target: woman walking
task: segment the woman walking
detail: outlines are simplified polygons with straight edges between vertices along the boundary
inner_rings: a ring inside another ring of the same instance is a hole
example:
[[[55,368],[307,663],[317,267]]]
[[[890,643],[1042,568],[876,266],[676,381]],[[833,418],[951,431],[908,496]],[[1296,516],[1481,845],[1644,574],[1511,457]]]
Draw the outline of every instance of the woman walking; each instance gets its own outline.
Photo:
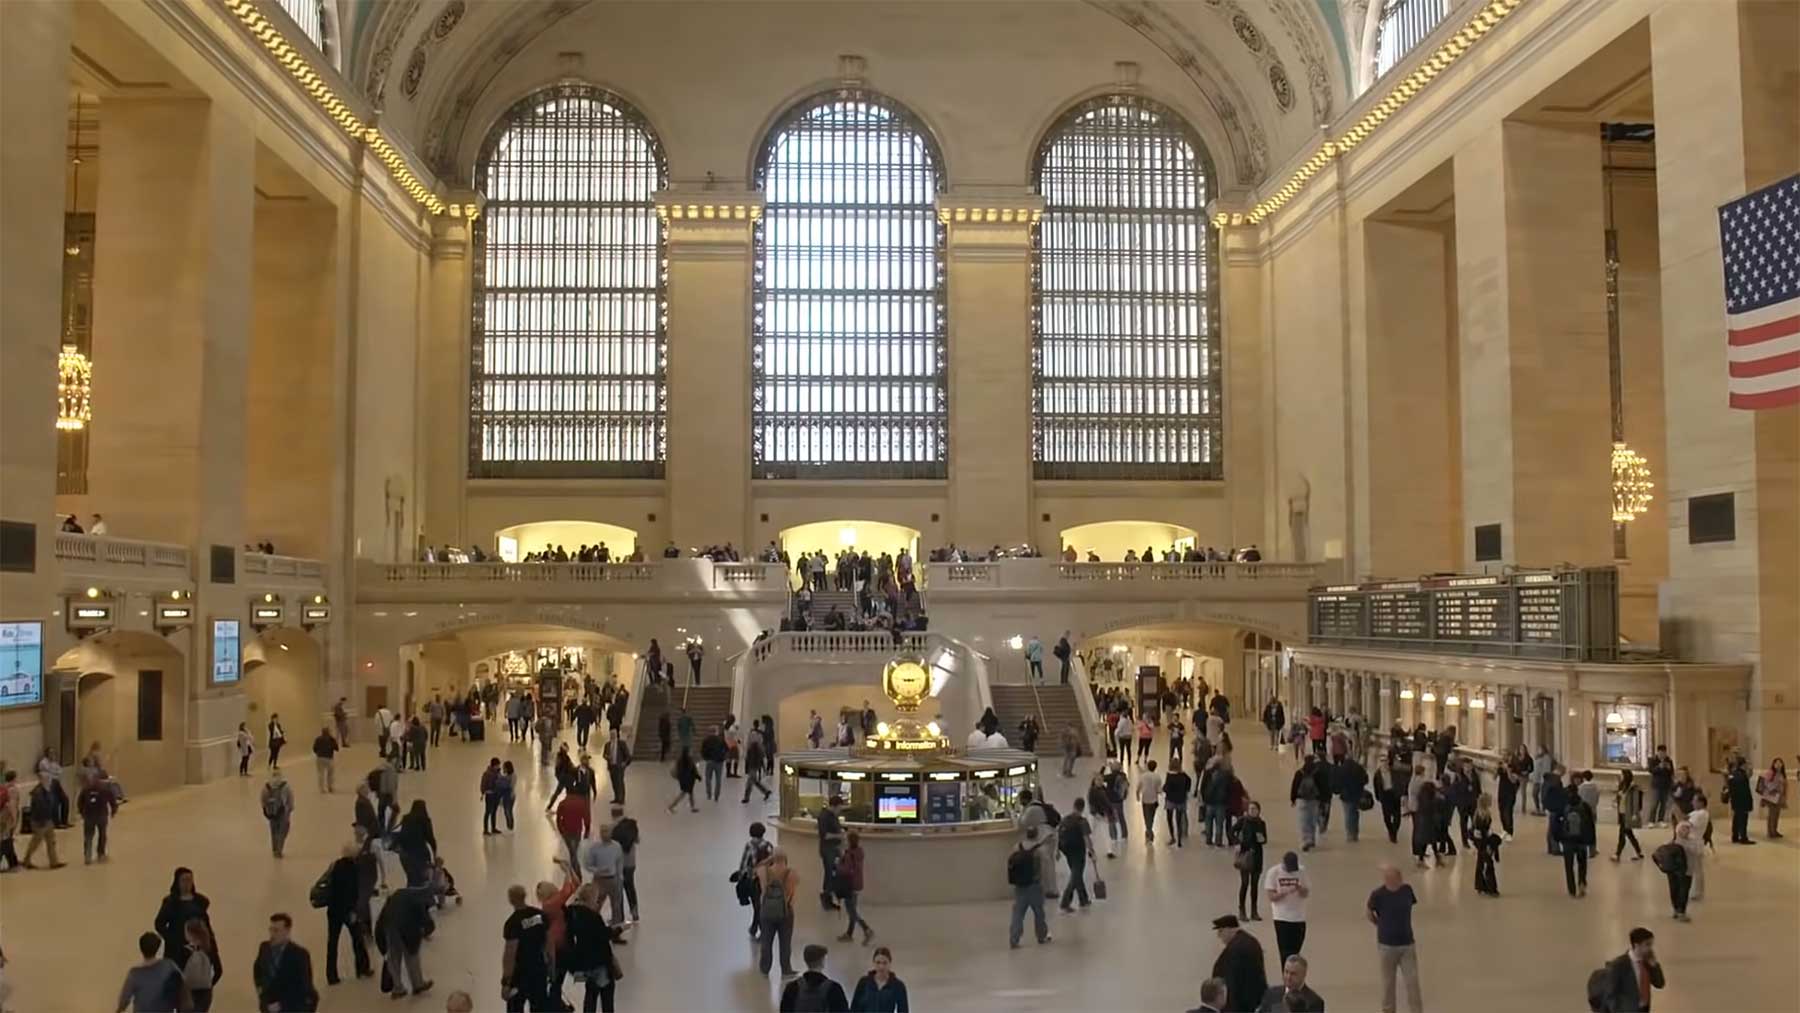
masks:
[[[1499,895],[1496,872],[1497,854],[1500,838],[1492,832],[1493,812],[1492,798],[1484,793],[1476,801],[1473,825],[1473,839],[1477,857],[1475,872],[1475,888],[1478,894],[1497,897]]]
[[[678,784],[678,793],[667,806],[667,811],[672,812],[684,796],[689,802],[691,812],[697,812],[697,806],[693,792],[700,778],[698,768],[689,750],[684,747],[676,760],[672,775]]]
[[[875,947],[872,956],[872,968],[856,983],[849,1006],[852,1013],[909,1013],[910,1008],[906,988],[902,980],[892,973],[892,954],[887,946]]]
[[[1427,868],[1426,855],[1428,851],[1435,851],[1434,846],[1438,837],[1438,807],[1436,786],[1431,782],[1415,777],[1418,790],[1413,803],[1411,837],[1412,850],[1418,868]],[[1434,860],[1441,865],[1441,855],[1434,854]]]
[[[164,955],[178,967],[185,967],[190,950],[187,940],[186,926],[190,921],[199,920],[207,929],[210,938],[211,928],[209,913],[210,900],[196,890],[193,871],[186,867],[178,867],[174,872],[169,893],[163,900],[154,921],[154,927],[164,944]],[[215,967],[221,967],[215,942],[210,955]]]
[[[1136,763],[1141,766],[1149,756],[1154,734],[1154,726],[1146,715],[1139,718],[1136,724],[1137,747],[1136,758]]]
[[[1262,818],[1260,803],[1248,802],[1246,815],[1238,821],[1235,834],[1238,851],[1232,862],[1239,872],[1238,908],[1240,917],[1253,921],[1261,920],[1258,910],[1258,889],[1263,870],[1264,848],[1268,840],[1267,827]],[[1244,913],[1248,898],[1248,914]]]
[[[776,848],[758,869],[757,876],[760,943],[759,970],[766,976],[771,969],[775,945],[778,940],[782,974],[785,979],[796,975],[792,967],[791,954],[795,917],[794,901],[797,894],[799,876],[790,866],[785,850]]]
[[[493,757],[481,775],[478,790],[483,802],[483,836],[497,835],[499,832],[497,819],[502,797],[499,786],[501,775],[501,762],[498,757]]]
[[[409,887],[428,886],[434,857],[439,849],[433,826],[424,800],[415,798],[409,810],[402,818],[393,839],[393,847],[399,858]]]
[[[860,843],[860,833],[851,829],[847,835],[847,845],[837,862],[835,891],[842,901],[848,919],[845,931],[837,938],[841,941],[852,941],[855,928],[861,926],[863,933],[863,945],[869,945],[873,936],[872,927],[860,916],[857,901],[864,887],[865,855]]]
[[[286,741],[284,729],[277,714],[272,713],[267,727],[269,755],[267,763],[268,769],[275,771],[279,770],[279,754]]]
[[[236,747],[239,754],[239,776],[248,777],[248,769],[251,757],[255,750],[254,738],[247,728],[247,723],[240,722],[236,737]]]
[[[1766,819],[1766,838],[1771,839],[1780,839],[1784,836],[1779,830],[1780,817],[1787,803],[1789,789],[1784,759],[1777,757],[1771,760],[1769,768],[1758,776],[1756,787],[1759,801],[1764,808]]]
[[[189,991],[192,1013],[209,1013],[212,1004],[214,987],[222,972],[211,956],[217,951],[208,923],[199,919],[190,919],[185,926],[185,940],[189,948],[187,959],[182,966],[182,977]]]
[[[1643,860],[1643,851],[1633,830],[1640,825],[1642,810],[1642,790],[1635,784],[1632,771],[1623,770],[1615,792],[1615,806],[1617,811],[1618,833],[1616,846],[1612,861],[1619,862],[1628,841],[1634,850],[1634,861]]]
[[[515,830],[516,772],[514,764],[510,760],[503,763],[496,785],[500,798],[500,803],[508,831]]]
[[[1284,854],[1280,864],[1268,870],[1262,881],[1263,890],[1271,908],[1279,956],[1278,963],[1284,964],[1289,957],[1300,954],[1306,935],[1307,900],[1310,895],[1310,878],[1300,863],[1299,854],[1290,850]]]

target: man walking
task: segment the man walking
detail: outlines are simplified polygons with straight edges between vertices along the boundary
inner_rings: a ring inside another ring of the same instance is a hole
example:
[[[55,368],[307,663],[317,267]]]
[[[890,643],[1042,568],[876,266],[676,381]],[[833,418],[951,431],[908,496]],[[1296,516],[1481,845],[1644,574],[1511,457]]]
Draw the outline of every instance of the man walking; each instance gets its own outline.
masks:
[[[845,838],[845,834],[838,810],[844,803],[844,799],[836,794],[828,798],[828,805],[817,814],[816,821],[822,870],[820,897],[821,903],[825,910],[836,911],[840,909],[834,898],[831,887],[836,882],[836,866]]]
[[[765,801],[773,795],[763,781],[766,756],[763,734],[754,725],[747,734],[744,755],[745,785],[741,802],[747,804],[750,800],[750,794],[753,789],[760,790]]]
[[[427,712],[429,724],[429,745],[434,748],[439,745],[442,726],[446,716],[446,707],[439,696],[435,695],[427,706]]]
[[[1675,767],[1665,745],[1658,745],[1648,764],[1650,787],[1650,807],[1647,826],[1658,827],[1666,825],[1669,802],[1673,791]]]
[[[1629,946],[1626,953],[1608,962],[1604,969],[1590,978],[1589,1007],[1617,1013],[1648,1013],[1651,1009],[1652,991],[1666,987],[1665,974],[1654,952],[1654,934],[1646,928],[1636,926],[1629,934]]]
[[[1060,663],[1060,684],[1069,685],[1072,653],[1072,646],[1069,639],[1069,630],[1064,630],[1053,650],[1053,653]]]
[[[1039,850],[1048,845],[1048,838],[1041,833],[1043,827],[1031,826],[1026,829],[1022,840],[1009,855],[1007,866],[1008,883],[1012,886],[1014,895],[1009,928],[1009,945],[1013,950],[1019,948],[1023,932],[1025,914],[1029,910],[1033,916],[1035,934],[1039,945],[1052,941],[1044,906],[1044,887]]]
[[[722,791],[724,765],[727,751],[724,739],[718,725],[711,725],[700,745],[700,756],[704,763],[704,781],[706,798],[713,802],[717,802]]]
[[[1228,1013],[1253,1013],[1269,988],[1262,948],[1254,936],[1242,930],[1237,916],[1229,914],[1213,919],[1212,926],[1223,946],[1212,969],[1212,976],[1226,982],[1226,999],[1222,1009]]]
[[[253,977],[258,997],[258,1009],[270,1013],[284,1013],[316,1010],[319,996],[314,985],[310,953],[303,946],[291,940],[292,920],[286,913],[277,912],[269,917],[269,939],[260,945],[253,969]]]
[[[277,858],[282,858],[285,842],[291,826],[291,819],[294,808],[294,794],[292,788],[278,769],[272,773],[261,794],[261,805],[263,814],[269,825],[272,853]]]
[[[631,753],[618,728],[614,725],[603,753],[604,762],[608,772],[613,797],[612,804],[622,806],[625,802],[625,772],[632,759]]]
[[[348,747],[348,727],[347,698],[342,697],[333,705],[332,714],[340,747]]]
[[[1043,646],[1039,638],[1034,633],[1026,644],[1024,650],[1029,669],[1030,676],[1033,682],[1041,685],[1043,681],[1042,656],[1043,652]]]
[[[1084,799],[1078,797],[1073,802],[1073,812],[1062,819],[1057,829],[1058,844],[1069,870],[1069,880],[1061,897],[1060,908],[1065,912],[1072,910],[1072,902],[1078,899],[1082,908],[1090,907],[1090,900],[1085,883],[1085,865],[1095,855],[1091,825],[1085,813],[1086,804]]]
[[[323,728],[312,745],[319,788],[320,793],[333,793],[335,789],[334,775],[335,753],[341,748],[338,740],[331,734],[329,729]]]
[[[1296,954],[1286,958],[1283,963],[1281,984],[1267,990],[1258,1009],[1259,1013],[1324,1013],[1326,1008],[1323,999],[1305,983],[1308,965],[1304,957]]]
[[[1073,777],[1075,764],[1079,755],[1079,736],[1074,723],[1067,723],[1063,731],[1061,742],[1063,761],[1061,775],[1066,778]]]
[[[1367,918],[1375,926],[1382,984],[1382,1013],[1396,1013],[1396,974],[1403,976],[1406,982],[1408,1010],[1412,1013],[1423,1013],[1424,1009],[1412,923],[1412,910],[1418,900],[1411,886],[1403,882],[1401,872],[1391,864],[1381,866],[1382,884],[1371,893],[1367,903]]]
[[[1155,760],[1149,760],[1146,765],[1146,772],[1139,777],[1135,790],[1137,799],[1142,808],[1147,848],[1154,843],[1155,815],[1162,792],[1164,780],[1163,776],[1157,772],[1157,764]]]
[[[806,969],[804,973],[788,983],[783,989],[778,1009],[784,1011],[820,1010],[825,1011],[847,1011],[850,1007],[842,986],[823,972],[828,950],[824,945],[808,944],[803,948],[802,955]]]

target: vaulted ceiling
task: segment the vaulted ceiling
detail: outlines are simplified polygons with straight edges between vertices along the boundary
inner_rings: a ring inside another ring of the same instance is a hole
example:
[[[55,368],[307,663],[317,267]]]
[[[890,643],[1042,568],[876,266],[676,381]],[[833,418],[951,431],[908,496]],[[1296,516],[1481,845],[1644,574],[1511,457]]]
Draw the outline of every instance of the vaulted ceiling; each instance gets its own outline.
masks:
[[[491,91],[503,76],[519,77],[515,61],[541,62],[543,81],[570,71],[556,66],[565,46],[580,49],[580,38],[605,38],[613,25],[641,34],[661,16],[692,26],[696,9],[717,10],[727,22],[751,11],[813,23],[840,18],[860,27],[875,14],[916,25],[922,19],[964,17],[980,0],[951,4],[919,0],[410,0],[340,0],[338,45],[343,73],[382,113],[382,125],[405,139],[446,179],[466,179],[470,137],[482,134],[494,117]],[[1318,127],[1348,103],[1356,34],[1369,0],[1041,0],[1036,3],[989,3],[990,16],[1007,18],[1017,31],[983,42],[1038,57],[1042,42],[1113,47],[1135,51],[1111,58],[1167,62],[1156,71],[1191,92],[1185,97],[1206,109],[1229,139],[1232,179],[1251,186],[1315,137]],[[614,88],[632,89],[590,58],[579,73]],[[1095,38],[1034,39],[1032,21],[1040,22],[1039,35],[1084,35],[1095,17],[1113,26]],[[688,38],[673,30],[642,40],[679,52]],[[965,26],[946,20],[946,40]],[[844,43],[859,43],[850,31]]]

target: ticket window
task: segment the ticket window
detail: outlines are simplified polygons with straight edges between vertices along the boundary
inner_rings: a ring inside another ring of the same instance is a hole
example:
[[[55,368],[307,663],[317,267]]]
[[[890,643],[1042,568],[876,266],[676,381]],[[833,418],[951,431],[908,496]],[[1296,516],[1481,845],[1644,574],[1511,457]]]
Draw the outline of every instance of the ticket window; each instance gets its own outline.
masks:
[[[1654,748],[1652,741],[1652,706],[1638,704],[1596,704],[1595,711],[1599,736],[1599,761],[1602,766],[1639,769],[1646,767]]]

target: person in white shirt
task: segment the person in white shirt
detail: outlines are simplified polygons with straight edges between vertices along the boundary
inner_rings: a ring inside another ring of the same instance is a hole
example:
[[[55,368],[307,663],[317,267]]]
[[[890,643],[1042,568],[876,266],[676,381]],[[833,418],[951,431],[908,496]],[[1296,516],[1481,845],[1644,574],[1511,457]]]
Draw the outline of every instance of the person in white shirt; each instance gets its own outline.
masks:
[[[971,730],[966,740],[966,748],[971,749],[983,749],[987,748],[988,735],[977,726]]]
[[[378,740],[378,754],[385,757],[388,751],[388,743],[391,725],[394,717],[393,712],[384,705],[376,710],[374,717]]]
[[[388,748],[395,757],[397,766],[403,764],[405,736],[405,726],[398,716],[394,716],[388,726]]]
[[[1164,776],[1157,771],[1157,764],[1155,760],[1149,760],[1146,765],[1146,772],[1138,778],[1135,788],[1136,798],[1142,807],[1146,836],[1146,848],[1154,843],[1155,816],[1164,784]]]
[[[97,536],[104,536],[108,534],[108,526],[100,514],[96,513],[92,515],[92,519],[88,528],[88,533]]]
[[[1310,877],[1300,863],[1298,853],[1290,851],[1284,854],[1280,863],[1270,868],[1264,875],[1261,885],[1270,907],[1274,925],[1280,962],[1285,965],[1288,958],[1299,954],[1305,940],[1307,904],[1311,888]]]
[[[996,731],[986,736],[985,741],[984,748],[991,749],[1005,749],[1009,748],[1009,743],[1005,736],[1000,731]]]

